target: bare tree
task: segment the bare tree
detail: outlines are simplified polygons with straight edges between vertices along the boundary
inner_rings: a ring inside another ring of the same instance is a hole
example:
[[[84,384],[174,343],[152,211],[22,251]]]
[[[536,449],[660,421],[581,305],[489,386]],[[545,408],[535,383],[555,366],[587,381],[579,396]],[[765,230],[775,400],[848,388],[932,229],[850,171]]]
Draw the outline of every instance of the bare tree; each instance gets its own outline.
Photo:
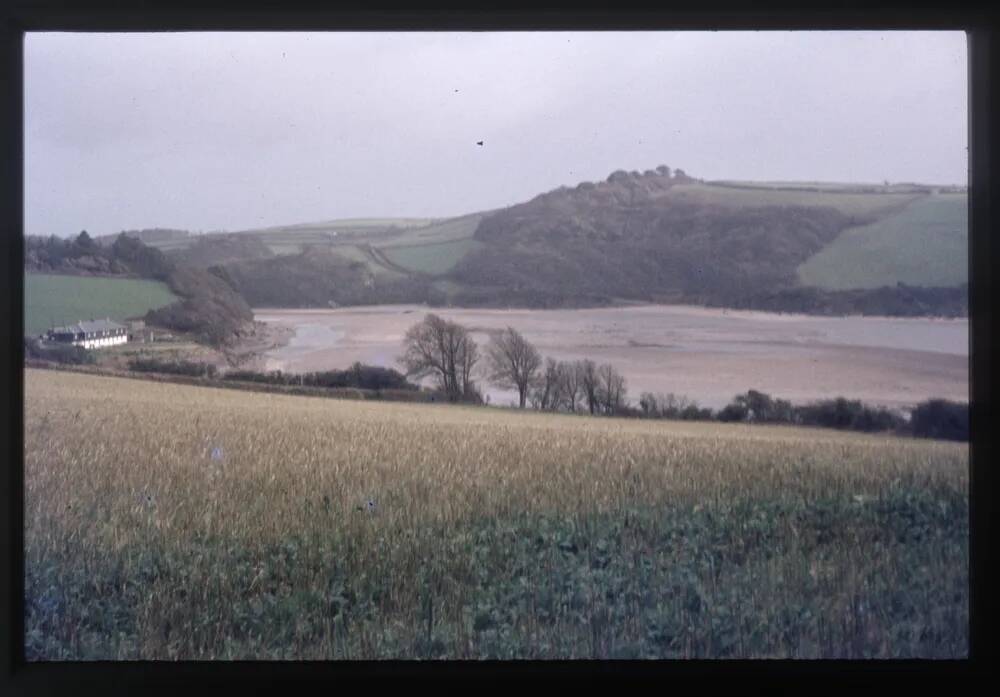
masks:
[[[567,371],[571,372],[573,369],[571,362],[561,361],[557,361],[550,367],[547,362],[547,373],[551,373],[552,388],[550,398],[550,409],[555,410],[565,409],[571,410],[568,388]]]
[[[617,413],[624,402],[626,391],[626,380],[611,364],[602,364],[598,370],[598,383],[597,392],[598,400],[603,411],[609,415]]]
[[[468,401],[482,402],[482,396],[472,380],[474,369],[480,358],[478,346],[468,333],[462,327],[464,333],[458,345],[458,353],[456,363],[458,367],[457,383],[461,390],[461,397]]]
[[[659,394],[659,402],[661,415],[673,418],[678,416],[684,410],[691,406],[691,402],[683,395],[678,396],[671,392],[666,394]]]
[[[568,362],[561,362],[559,368],[560,379],[559,388],[559,395],[561,403],[570,411],[575,413],[582,397],[582,368],[579,362],[574,363]]]
[[[499,387],[518,390],[520,409],[525,407],[529,387],[534,381],[542,361],[537,349],[518,332],[511,327],[507,328],[493,335],[486,349],[486,354],[490,380]]]
[[[561,401],[561,369],[563,364],[550,357],[545,359],[545,368],[531,387],[531,401],[534,408],[545,410],[555,410],[559,408]]]
[[[423,321],[411,327],[406,333],[404,340],[404,352],[398,361],[405,367],[407,376],[419,378],[433,376],[450,401],[457,401],[476,392],[472,380],[472,371],[478,359],[478,348],[465,327],[429,313]]]
[[[639,401],[639,405],[644,416],[655,418],[659,416],[659,407],[656,396],[650,392],[643,392],[640,397]]]
[[[576,363],[577,378],[579,383],[583,399],[592,415],[596,412],[599,407],[599,400],[598,396],[599,386],[599,379],[597,366],[591,359],[585,359]]]

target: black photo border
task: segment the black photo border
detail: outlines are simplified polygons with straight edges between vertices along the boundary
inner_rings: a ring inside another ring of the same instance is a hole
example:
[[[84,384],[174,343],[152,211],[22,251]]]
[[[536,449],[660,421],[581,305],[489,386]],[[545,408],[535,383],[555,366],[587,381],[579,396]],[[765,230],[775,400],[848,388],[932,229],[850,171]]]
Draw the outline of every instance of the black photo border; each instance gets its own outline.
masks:
[[[977,681],[995,677],[996,576],[992,576],[995,461],[991,358],[993,348],[991,304],[995,253],[991,176],[997,155],[990,124],[997,118],[996,15],[971,3],[843,2],[794,3],[774,0],[637,3],[624,0],[602,9],[578,3],[524,3],[394,2],[278,3],[250,0],[244,2],[129,0],[122,1],[13,0],[1,10],[0,135],[2,150],[0,253],[4,325],[2,336],[3,478],[0,488],[0,694],[176,693],[180,690],[221,688],[253,693],[283,688],[296,692],[313,687],[335,689],[346,681],[369,683],[389,678],[490,680],[498,685],[509,679],[564,686],[568,677],[586,680],[599,689],[624,689],[629,682],[646,679],[667,692],[821,694],[925,687],[936,692],[966,691]],[[970,658],[958,661],[716,661],[392,662],[158,662],[24,662],[23,571],[23,105],[23,34],[32,31],[128,31],[511,30],[658,30],[765,30],[934,29],[967,31],[969,51],[970,317],[970,390],[972,441],[970,448]]]

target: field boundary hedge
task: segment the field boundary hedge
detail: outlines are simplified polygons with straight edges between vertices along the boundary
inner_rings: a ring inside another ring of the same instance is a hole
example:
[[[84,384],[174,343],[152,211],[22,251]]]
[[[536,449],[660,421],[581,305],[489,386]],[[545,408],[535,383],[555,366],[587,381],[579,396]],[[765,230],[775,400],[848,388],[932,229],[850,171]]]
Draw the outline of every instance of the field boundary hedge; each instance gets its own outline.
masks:
[[[368,390],[360,388],[334,387],[329,388],[291,385],[277,385],[257,382],[226,380],[219,378],[209,378],[146,372],[138,373],[130,371],[59,364],[54,362],[35,359],[26,359],[24,363],[25,367],[130,379],[134,380],[181,384],[195,386],[292,395],[361,400],[372,400],[406,402],[438,402],[443,401],[439,396],[431,392],[398,389]]]
[[[820,401],[794,407],[785,400],[773,400],[773,404],[789,412],[784,418],[761,418],[759,400],[772,405],[771,396],[752,390],[704,420],[734,423],[755,423],[831,429],[865,433],[892,433],[898,436],[963,441],[969,441],[969,405],[940,399],[924,400],[912,412],[918,416],[916,422],[895,415],[889,410],[842,398]],[[325,387],[228,380],[218,377],[196,377],[184,375],[126,371],[82,365],[62,364],[39,359],[25,358],[25,368],[37,368],[150,381],[256,392],[341,399],[426,403],[446,403],[444,396],[432,391],[397,389],[374,390],[349,387]],[[618,414],[620,418],[659,419],[674,420],[670,417],[648,417],[635,410],[633,414]],[[748,420],[748,408],[758,407],[756,417]]]

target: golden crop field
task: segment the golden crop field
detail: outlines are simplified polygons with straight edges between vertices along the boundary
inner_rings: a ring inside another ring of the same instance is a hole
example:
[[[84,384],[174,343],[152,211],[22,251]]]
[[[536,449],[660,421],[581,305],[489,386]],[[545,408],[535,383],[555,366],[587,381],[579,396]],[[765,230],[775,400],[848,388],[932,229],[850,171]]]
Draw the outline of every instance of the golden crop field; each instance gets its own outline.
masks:
[[[494,409],[352,401],[243,392],[28,369],[25,375],[25,493],[26,639],[28,659],[213,659],[843,657],[961,657],[968,653],[968,445],[807,429],[548,415]]]

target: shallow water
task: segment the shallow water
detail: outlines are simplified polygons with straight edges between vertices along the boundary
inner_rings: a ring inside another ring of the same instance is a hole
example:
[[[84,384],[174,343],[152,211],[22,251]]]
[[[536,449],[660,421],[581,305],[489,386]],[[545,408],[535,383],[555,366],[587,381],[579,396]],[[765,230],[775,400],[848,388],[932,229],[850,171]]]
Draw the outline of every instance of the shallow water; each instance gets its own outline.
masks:
[[[840,395],[891,406],[907,406],[932,396],[968,401],[968,320],[960,319],[853,317],[838,318],[659,305],[571,310],[430,309],[416,304],[319,310],[255,310],[257,320],[293,328],[296,334],[288,345],[265,353],[267,368],[296,372],[345,368],[355,361],[396,368],[405,331],[431,311],[470,327],[477,342],[486,343],[490,331],[512,325],[537,346],[543,355],[563,359],[587,358],[616,365],[628,381],[628,394],[634,403],[642,391],[678,393],[715,409],[729,402],[734,394],[755,388],[797,402]],[[515,397],[512,392],[486,387],[492,403],[506,404]]]

